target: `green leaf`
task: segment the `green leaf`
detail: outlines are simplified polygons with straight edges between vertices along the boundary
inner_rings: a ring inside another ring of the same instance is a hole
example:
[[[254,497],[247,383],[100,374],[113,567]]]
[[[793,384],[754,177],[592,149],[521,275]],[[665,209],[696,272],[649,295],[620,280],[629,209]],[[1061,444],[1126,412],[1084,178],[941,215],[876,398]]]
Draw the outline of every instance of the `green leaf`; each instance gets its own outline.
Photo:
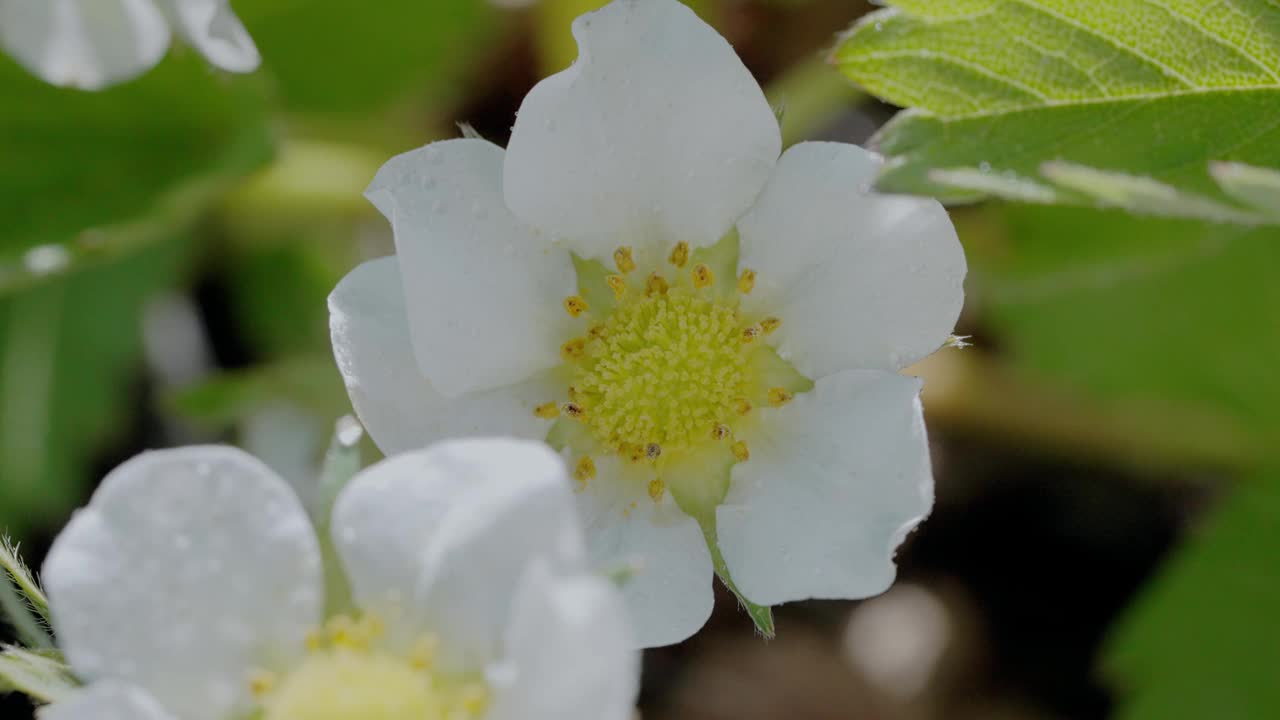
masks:
[[[30,646],[42,648],[52,648],[53,644],[48,628],[49,624],[47,599],[30,571],[18,555],[17,547],[11,544],[8,538],[0,538],[0,607],[1,613],[13,626],[20,640]]]
[[[831,57],[846,75],[880,98],[909,109],[883,128],[876,142],[891,159],[878,182],[884,190],[938,195],[948,201],[969,201],[990,193],[1025,201],[1092,205],[1098,202],[1141,212],[1255,223],[1257,214],[1233,201],[1210,174],[1210,161],[1229,161],[1280,166],[1280,4],[1266,0],[1240,0],[1208,7],[1200,0],[892,0],[893,7],[864,16],[840,43]],[[1196,199],[1189,208],[1180,196],[1167,201],[1171,191]]]
[[[1206,718],[1273,718],[1280,707],[1280,683],[1276,683],[1276,669],[1280,667],[1280,625],[1274,619],[1280,604],[1280,575],[1275,567],[1280,554],[1280,470],[1271,470],[1246,479],[1147,589],[1109,643],[1105,668],[1123,691],[1117,716],[1122,720],[1199,720]]]
[[[252,77],[230,78],[210,72],[203,60],[193,54],[169,59],[141,79],[98,94],[55,88],[30,76],[6,58],[0,57],[0,155],[0,218],[0,295],[10,293],[77,266],[116,259],[141,247],[167,240],[184,231],[236,181],[269,159],[272,145],[260,80]]]
[[[46,703],[56,702],[76,690],[79,686],[65,662],[55,653],[36,652],[10,645],[0,652],[0,691],[15,690],[24,693],[37,702]]]

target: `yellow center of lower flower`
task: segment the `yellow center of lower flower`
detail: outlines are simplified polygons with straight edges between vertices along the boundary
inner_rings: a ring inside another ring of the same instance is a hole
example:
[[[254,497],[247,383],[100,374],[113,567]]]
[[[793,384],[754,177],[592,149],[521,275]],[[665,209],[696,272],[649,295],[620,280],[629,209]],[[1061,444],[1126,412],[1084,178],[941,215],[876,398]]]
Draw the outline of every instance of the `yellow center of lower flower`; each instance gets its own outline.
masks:
[[[394,652],[382,644],[383,626],[376,616],[367,615],[358,622],[344,616],[334,618],[308,640],[309,651],[305,659],[284,676],[262,671],[251,680],[252,688],[259,701],[262,720],[418,720],[471,720],[483,714],[488,696],[484,684],[434,672],[434,643],[431,637],[423,637],[410,651]]]
[[[751,269],[738,270],[737,236],[732,233],[715,245],[694,250],[681,241],[668,252],[641,259],[627,246],[612,253],[614,271],[600,262],[574,257],[580,294],[563,299],[564,310],[582,323],[583,333],[562,343],[560,354],[568,367],[565,399],[546,402],[534,409],[535,416],[556,421],[546,438],[554,447],[574,450],[573,475],[584,488],[598,473],[593,454],[617,454],[652,501],[661,502],[669,490],[687,511],[704,511],[724,495],[730,466],[750,459],[750,449],[737,432],[751,422],[757,408],[782,406],[813,385],[773,351],[767,339],[783,324],[776,316],[746,317],[740,307],[741,298],[754,290],[757,276]]]

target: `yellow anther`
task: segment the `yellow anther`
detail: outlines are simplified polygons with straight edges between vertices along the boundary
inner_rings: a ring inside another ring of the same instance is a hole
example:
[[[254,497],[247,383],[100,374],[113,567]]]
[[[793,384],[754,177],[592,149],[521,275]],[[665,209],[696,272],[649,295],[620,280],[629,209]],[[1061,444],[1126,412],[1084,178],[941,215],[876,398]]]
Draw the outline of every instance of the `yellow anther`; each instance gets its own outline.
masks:
[[[573,472],[575,478],[583,485],[596,476],[596,467],[593,460],[588,456],[583,456],[576,461]]]
[[[698,264],[693,268],[692,277],[694,287],[699,289],[708,287],[713,284],[715,279],[714,274],[710,267],[705,264]]]
[[[644,449],[644,454],[647,459],[652,460],[658,459],[662,453],[662,447],[657,443],[647,443]]]
[[[760,322],[759,325],[761,329],[766,336],[771,334],[779,328],[782,323],[781,319],[776,317],[767,317]]]
[[[740,341],[744,344],[748,344],[764,333],[760,325],[751,325],[742,329],[740,335]]]
[[[734,409],[737,414],[744,416],[751,412],[753,407],[751,402],[745,398],[737,398],[734,402]]]
[[[434,635],[427,635],[420,638],[414,645],[410,652],[409,659],[412,666],[417,669],[424,670],[431,668],[434,664],[438,646],[438,642]]]
[[[711,430],[711,437],[716,440],[723,440],[729,438],[732,434],[731,428],[727,425],[723,424],[718,424]]]
[[[648,496],[655,502],[660,502],[665,492],[665,482],[659,478],[654,478],[648,485]]]
[[[747,461],[750,457],[750,452],[747,444],[743,441],[739,440],[731,445],[731,451],[739,462]]]
[[[669,262],[678,268],[683,268],[687,263],[689,258],[690,250],[689,246],[687,242],[681,241],[675,245],[668,258]]]
[[[615,298],[620,298],[625,292],[627,287],[625,278],[621,275],[611,275],[606,278],[607,283],[613,291]]]
[[[647,277],[645,289],[646,295],[650,296],[667,293],[669,289],[669,285],[665,279],[658,272],[653,272]]]
[[[271,693],[277,687],[277,676],[269,670],[260,670],[253,673],[249,681],[250,690],[255,697],[260,698]]]
[[[637,267],[633,257],[632,249],[628,246],[621,246],[614,251],[613,258],[617,270],[621,273],[626,274],[632,271]]]
[[[459,705],[468,717],[477,717],[483,714],[488,704],[488,694],[484,687],[478,684],[469,684],[460,690]]]
[[[645,450],[642,446],[623,443],[618,447],[619,454],[625,457],[632,463],[637,463],[645,459]]]
[[[548,402],[537,406],[534,410],[534,415],[539,418],[546,419],[552,419],[557,418],[560,414],[560,408],[558,403],[554,402]]]
[[[770,405],[774,407],[779,407],[785,405],[793,399],[794,394],[789,391],[779,387],[775,387],[770,389],[767,394],[767,398]]]
[[[589,307],[585,299],[579,296],[569,296],[564,299],[563,304],[564,308],[569,315],[573,317],[577,317],[588,310]]]
[[[586,338],[575,338],[566,342],[562,345],[560,350],[562,358],[567,361],[571,361],[580,359],[585,355],[586,349]]]
[[[575,386],[570,386],[568,389],[568,396],[570,401],[582,405],[584,398],[583,393]]]
[[[572,401],[564,403],[561,407],[562,412],[567,416],[574,419],[580,419],[586,416],[586,409],[581,405]]]
[[[750,293],[754,288],[756,277],[756,271],[749,269],[744,269],[739,277],[737,285],[738,292],[745,295]]]
[[[595,324],[590,327],[588,331],[588,337],[591,339],[600,339],[606,336],[606,326],[603,324]]]

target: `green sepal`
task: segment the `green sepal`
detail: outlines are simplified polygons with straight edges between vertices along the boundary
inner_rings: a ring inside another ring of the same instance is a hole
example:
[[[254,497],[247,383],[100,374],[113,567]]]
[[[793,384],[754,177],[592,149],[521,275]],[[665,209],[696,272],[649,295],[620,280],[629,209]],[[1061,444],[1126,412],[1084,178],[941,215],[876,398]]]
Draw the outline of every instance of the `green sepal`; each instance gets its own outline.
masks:
[[[701,264],[706,264],[712,271],[715,277],[714,291],[716,296],[722,298],[737,298],[737,277],[740,253],[739,233],[736,226],[713,245],[695,248],[691,254],[690,262],[686,269]]]
[[[713,566],[716,574],[737,599],[739,603],[751,619],[757,631],[766,640],[772,639],[777,635],[771,607],[754,603],[741,592],[733,581],[719,547],[714,512],[697,517],[713,561]]]
[[[571,253],[572,260],[577,277],[578,294],[588,303],[588,313],[597,318],[604,318],[614,309],[616,302],[614,292],[607,282],[608,276],[616,274],[599,261],[583,258],[575,253]]]

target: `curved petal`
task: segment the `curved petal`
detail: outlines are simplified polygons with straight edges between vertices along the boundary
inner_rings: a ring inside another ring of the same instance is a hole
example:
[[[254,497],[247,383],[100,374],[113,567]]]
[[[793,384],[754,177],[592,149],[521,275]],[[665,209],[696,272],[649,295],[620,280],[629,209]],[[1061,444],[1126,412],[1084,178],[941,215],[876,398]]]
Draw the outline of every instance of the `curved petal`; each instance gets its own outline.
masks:
[[[0,45],[29,71],[52,84],[94,90],[137,77],[159,62],[169,45],[169,30],[163,17],[150,0],[0,0]]]
[[[181,36],[204,55],[209,62],[223,70],[244,73],[253,71],[259,66],[261,59],[255,44],[229,4],[229,0],[159,0]]]
[[[545,437],[550,423],[533,415],[535,406],[561,397],[565,389],[545,373],[518,384],[447,399],[436,391],[417,366],[409,340],[407,319],[396,257],[387,257],[364,263],[347,275],[329,297],[331,334],[336,360],[357,414],[383,453],[392,454],[417,449],[437,440],[478,435],[497,435],[539,439]]]
[[[932,353],[950,336],[963,303],[964,253],[944,208],[934,199],[885,195],[869,190],[881,160],[858,146],[836,143],[802,143],[787,150],[755,207],[740,222],[742,265],[759,272],[747,309],[783,318],[776,335],[779,353],[812,379],[845,369],[900,369]]]
[[[68,697],[40,710],[38,714],[39,720],[176,720],[154,698],[144,691],[136,687],[107,680],[92,684],[77,691]]]
[[[503,662],[487,673],[495,694],[487,717],[491,720],[628,720],[634,716],[640,668],[639,657],[626,620],[626,610],[617,590],[604,579],[583,575],[558,578],[542,562],[532,564],[517,592],[510,624],[505,633]]]
[[[429,459],[441,467],[441,472],[463,475],[471,487],[458,496],[440,522],[425,552],[413,608],[424,616],[425,623],[439,638],[445,664],[454,669],[477,670],[495,658],[517,585],[529,563],[541,557],[556,571],[579,572],[585,567],[585,551],[563,462],[543,444],[521,440],[455,440],[426,450]]]
[[[505,168],[505,197],[513,213],[587,256],[604,257],[619,245],[687,241],[695,245],[711,244],[723,236],[759,193],[776,163],[781,144],[777,121],[760,88],[726,41],[682,4],[673,0],[617,0],[599,11],[581,16],[572,24],[580,55],[573,66],[538,83],[522,102],[509,144]]]
[[[58,641],[73,669],[85,680],[116,679],[144,688],[182,720],[218,720],[251,710],[248,676],[254,668],[273,668],[303,652],[305,635],[319,622],[323,597],[320,551],[308,517],[289,486],[259,461],[234,448],[208,446],[149,452],[129,460],[107,476],[87,507],[77,513],[55,541],[42,571]]]
[[[785,407],[772,410],[757,433],[748,438],[752,458],[735,466],[729,494],[717,511],[719,544],[734,582],[750,600],[765,605],[810,598],[862,598],[887,590],[895,575],[893,553],[909,531],[925,518],[933,504],[933,481],[924,424],[918,397],[920,380],[882,371],[849,371],[819,379],[813,392],[801,394]]]
[[[483,140],[461,139],[434,143],[391,159],[378,172],[365,194],[392,223],[407,307],[410,335],[420,367],[438,390],[448,396],[512,384],[560,363],[559,346],[574,335],[575,324],[562,307],[563,298],[576,293],[576,281],[569,254],[556,249],[513,217],[501,197],[503,149]]]
[[[598,475],[576,494],[591,561],[596,570],[604,573],[631,572],[622,587],[639,647],[656,647],[680,642],[696,633],[710,616],[714,604],[712,560],[699,524],[679,509],[668,491],[657,504],[649,497],[645,478],[624,476],[617,456],[605,456],[595,459]]]

